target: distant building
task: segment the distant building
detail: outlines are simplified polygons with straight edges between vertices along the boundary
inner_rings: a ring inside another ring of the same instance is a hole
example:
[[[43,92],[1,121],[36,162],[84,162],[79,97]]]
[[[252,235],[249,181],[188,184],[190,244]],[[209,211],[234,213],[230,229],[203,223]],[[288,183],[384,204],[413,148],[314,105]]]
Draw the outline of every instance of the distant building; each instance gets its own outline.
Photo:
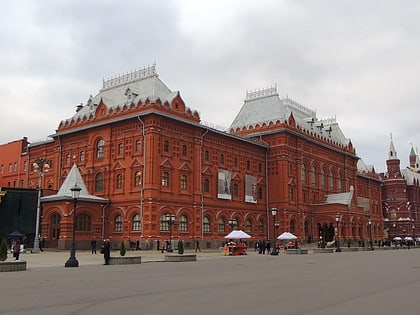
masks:
[[[415,152],[413,146],[410,152],[409,157],[410,166],[405,168],[401,168],[400,162],[392,139],[391,138],[387,164],[387,172],[382,174],[383,184],[382,188],[383,212],[386,233],[391,241],[396,238],[406,239],[406,238],[415,240],[420,237],[420,227],[419,223],[420,217],[419,209],[420,201],[420,184],[419,161],[419,155]]]
[[[223,244],[225,236],[233,229],[240,229],[252,235],[251,243],[259,239],[271,239],[285,231],[293,232],[303,241],[336,240],[352,244],[371,239],[376,241],[384,239],[384,228],[381,207],[381,180],[372,166],[368,166],[359,159],[351,141],[344,136],[335,118],[319,119],[314,111],[288,98],[281,98],[274,87],[247,93],[244,104],[228,130],[219,130],[202,123],[198,112],[187,107],[179,92],[172,92],[159,78],[154,65],[103,81],[103,87],[96,96],[90,96],[86,103],[78,105],[73,116],[60,122],[56,132],[44,141],[29,144],[25,157],[30,167],[23,168],[24,187],[50,189],[50,193],[42,196],[41,234],[53,247],[66,248],[70,247],[73,222],[73,210],[70,188],[75,184],[83,188],[77,208],[76,238],[79,248],[88,247],[90,238],[110,238],[115,247],[123,240],[139,240],[142,247],[151,247],[163,240],[185,240],[186,247],[194,246],[196,240],[205,240],[205,247],[217,247]],[[42,174],[33,172],[36,161],[48,161],[48,171]],[[1,173],[0,180],[13,183],[18,175]],[[272,215],[272,209],[277,209],[276,217]],[[5,163],[14,160],[12,155]],[[15,152],[16,160],[21,152]]]

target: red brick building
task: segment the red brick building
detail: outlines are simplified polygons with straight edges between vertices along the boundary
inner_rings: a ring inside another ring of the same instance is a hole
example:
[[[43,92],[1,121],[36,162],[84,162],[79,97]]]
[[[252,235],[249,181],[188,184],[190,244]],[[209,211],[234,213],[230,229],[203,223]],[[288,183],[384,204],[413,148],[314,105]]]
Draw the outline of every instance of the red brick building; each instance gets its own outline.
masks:
[[[419,215],[420,195],[419,155],[412,148],[408,157],[410,166],[405,168],[401,168],[401,163],[399,159],[392,139],[391,139],[387,163],[387,172],[381,175],[383,182],[382,190],[383,208],[384,219],[387,238],[391,240],[397,238],[412,240],[416,240],[420,235]]]
[[[224,242],[224,237],[233,228],[241,229],[252,235],[252,239],[270,239],[284,231],[290,231],[304,241],[341,239],[347,243],[371,239],[382,240],[384,231],[381,207],[381,181],[373,168],[365,165],[360,161],[350,140],[345,138],[335,119],[317,119],[315,112],[287,98],[279,97],[276,87],[248,93],[243,106],[227,132],[218,130],[202,124],[198,112],[187,107],[178,92],[172,91],[160,80],[153,66],[104,81],[103,87],[95,97],[90,97],[86,104],[78,106],[73,117],[62,121],[49,140],[29,145],[26,158],[30,166],[41,158],[48,162],[48,171],[42,174],[40,186],[58,191],[41,199],[43,209],[40,232],[52,247],[69,248],[72,231],[73,209],[70,189],[76,182],[82,190],[77,206],[76,235],[78,246],[87,247],[91,238],[111,238],[116,247],[121,240],[140,241],[142,247],[152,246],[157,240],[182,239],[191,247],[196,240],[205,241],[202,247],[219,246]],[[26,168],[23,186],[38,188],[40,174]],[[274,207],[279,211],[274,218],[270,212]],[[168,220],[170,215],[176,223]]]

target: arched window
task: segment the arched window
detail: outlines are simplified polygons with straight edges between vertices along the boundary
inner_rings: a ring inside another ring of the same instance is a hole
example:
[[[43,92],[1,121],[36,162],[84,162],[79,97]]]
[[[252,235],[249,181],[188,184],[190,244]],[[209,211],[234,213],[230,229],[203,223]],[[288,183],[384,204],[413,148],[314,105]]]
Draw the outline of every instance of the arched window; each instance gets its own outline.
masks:
[[[247,219],[246,222],[246,226],[245,230],[247,232],[245,233],[252,234],[252,225],[251,220]]]
[[[295,222],[296,221],[292,220],[290,222],[290,231],[292,234],[295,233]]]
[[[204,179],[203,188],[203,189],[205,193],[209,193],[209,179]]]
[[[142,142],[139,140],[137,140],[135,146],[135,148],[136,152],[140,152],[141,150]]]
[[[76,216],[76,231],[85,232],[90,232],[91,230],[91,217],[87,214],[80,214]]]
[[[95,177],[95,192],[103,192],[104,190],[104,178],[102,173],[98,173]]]
[[[169,187],[169,173],[167,172],[163,172],[161,182],[162,180],[162,187]]]
[[[332,171],[330,171],[329,178],[329,190],[332,191],[334,190],[334,176]]]
[[[187,146],[186,145],[182,145],[182,148],[181,153],[183,157],[186,157],[187,155]]]
[[[105,141],[103,139],[99,139],[101,140],[98,140],[96,147],[96,157],[99,158],[103,158],[104,156],[104,151]]]
[[[250,170],[250,162],[248,159],[246,162],[246,169],[249,170]]]
[[[264,221],[262,220],[261,219],[258,223],[258,232],[259,234],[263,234],[264,232]]]
[[[123,155],[123,144],[121,143],[119,144],[118,145],[118,155]]]
[[[67,154],[66,157],[66,164],[69,165],[70,163],[70,154]]]
[[[163,146],[163,151],[166,153],[170,152],[169,151],[169,141],[167,140],[165,140]]]
[[[338,174],[337,181],[337,186],[338,192],[342,192],[342,179],[341,174]]]
[[[221,217],[218,221],[218,233],[225,233],[225,220],[222,218]]]
[[[122,174],[118,174],[117,176],[116,187],[118,189],[122,189],[123,187],[123,176]]]
[[[132,222],[132,231],[140,231],[141,229],[141,223],[140,216],[139,214],[135,214],[133,217]]]
[[[205,161],[209,161],[209,151],[206,150],[204,154],[204,157]]]
[[[183,190],[187,190],[187,176],[185,175],[181,175],[180,180],[180,189]]]
[[[114,232],[122,232],[123,228],[123,221],[121,215],[117,215],[114,220]]]
[[[238,159],[236,156],[233,161],[233,165],[234,167],[238,167]]]
[[[141,171],[137,171],[135,174],[135,179],[134,183],[135,187],[141,187],[142,183],[142,173]]]
[[[321,184],[322,188],[324,188],[325,190],[326,186],[326,173],[325,169],[322,169],[321,172]]]
[[[80,153],[80,162],[84,162],[85,160],[85,153],[86,152],[82,151]]]
[[[306,165],[304,164],[302,164],[301,169],[301,180],[303,185],[306,185],[307,184],[307,180]]]
[[[160,218],[160,231],[169,231],[169,225],[167,220],[166,219],[167,214],[163,214]]]
[[[210,221],[208,217],[204,217],[203,220],[203,232],[208,233],[210,232]]]
[[[311,176],[312,186],[315,186],[316,188],[317,184],[317,178],[316,169],[314,165],[311,170]]]
[[[179,223],[179,231],[182,232],[188,232],[188,221],[187,217],[183,215],[184,216],[181,216]]]

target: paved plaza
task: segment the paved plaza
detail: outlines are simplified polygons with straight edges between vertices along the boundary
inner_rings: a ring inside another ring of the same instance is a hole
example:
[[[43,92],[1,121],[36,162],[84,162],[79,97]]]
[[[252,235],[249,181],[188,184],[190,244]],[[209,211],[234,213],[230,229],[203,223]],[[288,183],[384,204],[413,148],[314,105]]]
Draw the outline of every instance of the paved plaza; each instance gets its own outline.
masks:
[[[358,314],[420,314],[420,249],[398,249],[321,254],[295,255],[263,256],[249,250],[249,256],[225,257],[221,251],[198,252],[198,262],[185,262],[175,263],[163,262],[163,255],[157,251],[128,252],[128,255],[141,255],[143,264],[103,266],[102,254],[93,255],[86,251],[77,251],[80,268],[65,268],[64,264],[69,256],[68,252],[45,251],[39,254],[22,254],[21,259],[27,261],[27,271],[0,273],[0,314],[16,315],[29,314],[55,315],[60,314],[141,314],[146,315],[161,314],[227,314],[231,315],[262,314]]]

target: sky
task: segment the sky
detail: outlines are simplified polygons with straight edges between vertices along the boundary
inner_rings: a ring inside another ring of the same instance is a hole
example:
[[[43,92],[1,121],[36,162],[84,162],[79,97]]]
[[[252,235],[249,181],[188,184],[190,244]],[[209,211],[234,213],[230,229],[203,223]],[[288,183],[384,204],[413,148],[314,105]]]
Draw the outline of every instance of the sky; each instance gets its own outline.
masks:
[[[17,1],[2,1],[0,37],[0,96],[1,108],[0,145],[27,137],[31,141],[38,141],[54,133],[61,121],[74,115],[76,106],[99,92],[103,79],[155,64],[159,78],[173,91],[179,91],[187,106],[199,112],[203,121],[228,128],[244,103],[246,92],[276,85],[280,97],[286,96],[315,111],[319,119],[335,117],[346,137],[351,140],[358,156],[378,172],[385,171],[391,135],[403,168],[408,166],[408,155],[412,146],[416,149],[420,144],[419,112],[420,40],[420,1],[364,0],[260,0],[256,1],[240,0],[144,0],[140,1],[110,0],[21,0]]]

